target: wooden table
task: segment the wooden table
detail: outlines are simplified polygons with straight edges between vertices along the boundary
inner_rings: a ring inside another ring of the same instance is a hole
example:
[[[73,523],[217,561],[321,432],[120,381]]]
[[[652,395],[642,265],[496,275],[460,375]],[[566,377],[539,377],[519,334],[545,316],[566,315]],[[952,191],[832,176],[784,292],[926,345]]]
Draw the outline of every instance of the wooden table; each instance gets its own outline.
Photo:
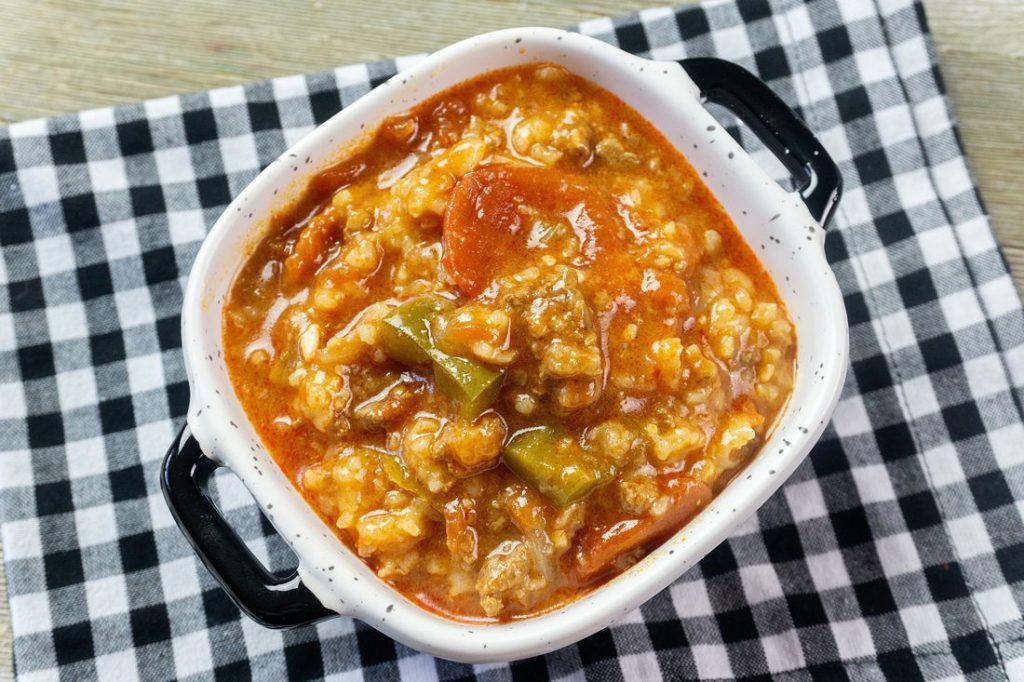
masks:
[[[256,0],[242,10],[232,5],[190,0],[168,3],[157,0],[45,0],[41,2],[0,1],[0,123],[4,123],[337,66],[390,56],[428,51],[481,31],[517,25],[566,26],[591,17],[614,15],[656,4],[658,0],[575,0],[545,3],[516,0],[350,0],[344,3],[313,1],[282,3],[277,0]],[[966,4],[960,0],[925,0],[947,83],[977,177],[1018,286],[1024,290],[1024,196],[1019,179],[1024,175],[1024,110],[1019,103],[1024,91],[1024,4],[1018,0],[987,0]],[[0,562],[0,680],[11,679],[11,633],[2,566]]]

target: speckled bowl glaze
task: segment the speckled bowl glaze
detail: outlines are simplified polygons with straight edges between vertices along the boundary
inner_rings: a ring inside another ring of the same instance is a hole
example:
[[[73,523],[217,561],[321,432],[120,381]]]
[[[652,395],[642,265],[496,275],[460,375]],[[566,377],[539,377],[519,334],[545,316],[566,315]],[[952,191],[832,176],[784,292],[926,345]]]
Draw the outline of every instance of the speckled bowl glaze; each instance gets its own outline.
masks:
[[[583,35],[542,28],[524,28],[484,34],[443,49],[383,84],[319,127],[272,164],[237,197],[214,226],[198,254],[189,279],[182,318],[184,351],[191,391],[188,426],[207,457],[235,472],[299,558],[298,579],[329,612],[358,618],[406,645],[445,658],[468,662],[512,660],[541,654],[568,645],[608,625],[665,588],[727,537],[774,492],[805,457],[824,429],[837,401],[847,368],[848,334],[843,299],[823,252],[824,225],[838,194],[838,180],[823,203],[806,201],[823,178],[812,169],[806,172],[803,193],[784,191],[748,156],[705,109],[702,91],[680,63],[643,60]],[[271,211],[301,188],[301,181],[339,156],[339,149],[375,126],[380,120],[465,79],[496,68],[539,61],[556,62],[610,90],[650,120],[694,165],[769,271],[796,324],[799,349],[795,388],[790,402],[760,453],[697,517],[637,565],[577,601],[549,613],[505,624],[455,622],[419,607],[386,584],[340,542],[303,499],[266,452],[235,395],[221,354],[222,306],[233,279],[254,242],[263,234]],[[759,116],[768,134],[779,131],[772,115]],[[809,154],[835,169],[822,150],[814,145]],[[791,169],[809,165],[791,161]],[[190,537],[199,550],[203,540]],[[775,144],[780,156],[790,152]]]

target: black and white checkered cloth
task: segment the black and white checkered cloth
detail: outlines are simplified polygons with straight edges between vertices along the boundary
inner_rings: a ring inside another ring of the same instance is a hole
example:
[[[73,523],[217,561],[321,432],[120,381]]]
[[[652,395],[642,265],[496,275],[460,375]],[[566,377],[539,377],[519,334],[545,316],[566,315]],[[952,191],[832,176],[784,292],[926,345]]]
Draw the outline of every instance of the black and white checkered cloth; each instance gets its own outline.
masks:
[[[469,667],[421,655],[346,617],[287,632],[265,630],[241,615],[201,565],[171,519],[158,487],[158,462],[185,414],[188,395],[178,331],[182,286],[204,234],[230,199],[287,146],[415,57],[15,124],[0,132],[0,513],[18,673],[26,680],[218,677],[373,679],[708,679],[776,675],[784,679],[1024,679],[1024,425],[1024,317],[957,138],[921,6],[909,0],[741,0],[586,22],[580,30],[658,60],[713,53],[753,69],[802,114],[842,168],[847,189],[825,247],[845,294],[852,335],[852,368],[833,422],[808,460],[758,514],[674,585],[609,629],[548,656],[507,665]],[[224,512],[268,565],[283,569],[294,560],[232,476],[221,476],[216,485]]]

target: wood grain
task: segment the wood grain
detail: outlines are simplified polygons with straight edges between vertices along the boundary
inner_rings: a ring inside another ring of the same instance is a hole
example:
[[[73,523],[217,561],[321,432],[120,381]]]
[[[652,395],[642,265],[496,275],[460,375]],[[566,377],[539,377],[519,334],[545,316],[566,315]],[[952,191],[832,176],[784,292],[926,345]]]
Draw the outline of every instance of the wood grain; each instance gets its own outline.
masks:
[[[195,0],[168,3],[161,0],[45,0],[37,2],[0,1],[0,124],[307,71],[402,54],[430,51],[458,39],[490,29],[520,25],[566,26],[591,17],[614,15],[656,4],[656,0],[578,0],[542,2],[515,0],[350,0],[346,2],[255,0],[242,9],[232,3],[211,3]],[[925,0],[947,84],[982,192],[1019,288],[1024,288],[1024,195],[1019,188],[1024,170],[1024,111],[1019,102],[1024,90],[1024,4],[1017,0]],[[2,565],[0,561],[0,681],[12,680],[10,623]]]
[[[1020,105],[1024,91],[1024,4],[1018,0],[989,0],[968,4],[954,0],[925,0],[926,6],[947,88],[960,124],[962,136],[999,241],[1002,246],[1019,291],[1024,291],[1024,195],[1021,191],[1021,179],[1024,174],[1024,108]]]

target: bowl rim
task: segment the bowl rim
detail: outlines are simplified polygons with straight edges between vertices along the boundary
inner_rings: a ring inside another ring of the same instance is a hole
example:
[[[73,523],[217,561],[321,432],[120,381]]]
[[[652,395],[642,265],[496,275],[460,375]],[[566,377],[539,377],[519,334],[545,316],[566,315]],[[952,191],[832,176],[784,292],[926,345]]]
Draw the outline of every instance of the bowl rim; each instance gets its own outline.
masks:
[[[816,443],[840,397],[848,362],[848,328],[841,292],[824,256],[822,229],[793,263],[819,287],[814,293],[823,303],[812,328],[824,348],[813,402],[787,405],[777,423],[781,424],[795,409],[802,414],[800,431],[787,430],[790,440],[766,461],[768,445],[777,444],[774,433],[747,466],[745,478],[732,481],[699,515],[633,567],[563,607],[511,623],[481,624],[442,617],[407,599],[376,576],[346,561],[342,564],[355,580],[334,580],[326,573],[322,552],[333,566],[349,557],[365,567],[337,538],[298,537],[295,528],[310,529],[310,508],[291,483],[267,482],[274,477],[252,474],[247,460],[253,440],[227,424],[240,407],[233,391],[211,389],[219,355],[221,328],[217,324],[213,346],[205,320],[214,308],[218,322],[223,300],[210,296],[206,286],[230,269],[229,281],[248,254],[225,253],[231,237],[245,230],[251,242],[262,235],[253,207],[276,190],[286,189],[325,164],[312,161],[291,171],[290,159],[325,159],[322,147],[329,143],[334,151],[359,136],[340,139],[337,131],[354,128],[356,121],[377,119],[444,88],[429,89],[445,78],[448,70],[478,58],[477,74],[501,67],[487,66],[487,55],[525,51],[549,61],[552,55],[594,64],[593,76],[627,78],[618,84],[649,95],[656,104],[671,105],[674,115],[694,117],[703,129],[716,123],[701,102],[698,88],[678,63],[643,60],[590,37],[555,29],[529,27],[495,31],[461,41],[430,55],[354,102],[306,136],[267,167],[234,199],[211,229],[195,259],[186,290],[182,316],[183,353],[192,396],[188,414],[189,427],[208,455],[234,470],[299,558],[301,580],[329,609],[358,618],[405,644],[444,658],[472,662],[503,661],[541,654],[568,645],[610,624],[662,590],[727,537],[774,493]],[[782,218],[777,224],[797,229],[813,219],[795,195],[780,189],[733,140],[718,130],[718,149],[708,163],[729,153],[738,170],[719,173],[723,182],[737,182],[758,195],[749,200],[776,207]],[[579,69],[572,69],[622,96],[620,92]],[[413,98],[412,84],[425,84],[425,91]],[[294,508],[295,499],[308,511],[304,514]],[[684,154],[695,168],[700,169],[691,154]],[[638,106],[639,113],[650,119],[650,112]],[[274,514],[268,514],[268,504],[277,506]],[[325,524],[312,514],[321,531]],[[372,581],[357,581],[368,573]]]

